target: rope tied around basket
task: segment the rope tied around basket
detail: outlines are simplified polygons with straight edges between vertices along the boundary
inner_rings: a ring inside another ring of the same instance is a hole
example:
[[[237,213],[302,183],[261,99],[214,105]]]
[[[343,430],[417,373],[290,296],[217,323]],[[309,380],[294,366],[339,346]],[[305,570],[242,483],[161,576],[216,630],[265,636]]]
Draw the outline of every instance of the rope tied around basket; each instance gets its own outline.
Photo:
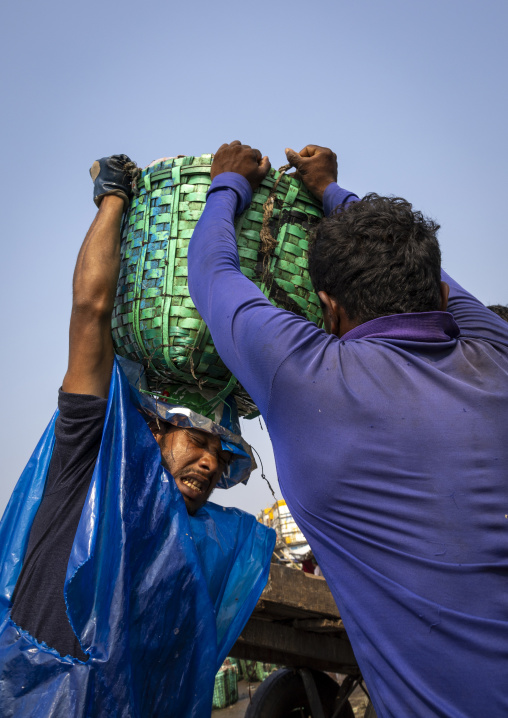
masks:
[[[273,215],[275,196],[277,188],[281,180],[286,175],[284,174],[291,166],[291,164],[285,164],[278,169],[279,175],[275,181],[266,200],[263,205],[263,215],[262,226],[260,232],[260,239],[261,245],[260,249],[264,256],[263,261],[263,281],[267,280],[269,272],[268,265],[270,255],[277,243],[270,230],[269,223]]]
[[[130,180],[132,190],[134,195],[139,195],[139,190],[137,184],[140,177],[142,171],[135,162],[131,161],[124,164],[124,173],[126,177]]]

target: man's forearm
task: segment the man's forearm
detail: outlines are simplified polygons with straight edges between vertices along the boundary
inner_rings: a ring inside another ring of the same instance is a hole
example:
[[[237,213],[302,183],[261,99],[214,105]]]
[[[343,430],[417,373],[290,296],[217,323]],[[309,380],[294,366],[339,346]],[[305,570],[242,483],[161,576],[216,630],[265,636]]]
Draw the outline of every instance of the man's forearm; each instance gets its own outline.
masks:
[[[239,280],[244,279],[240,272],[238,253],[234,225],[235,214],[246,208],[251,200],[252,192],[246,179],[235,173],[223,173],[214,179],[208,193],[206,209],[195,228],[188,252],[189,290],[196,307],[207,323],[212,322],[214,312],[209,304],[211,284],[216,277],[229,270],[240,274]]]
[[[104,197],[97,215],[88,232],[79,253],[75,269],[73,283],[73,302],[69,334],[69,365],[63,384],[63,389],[68,392],[107,396],[114,354],[110,328],[120,264],[120,228],[124,205],[123,199],[112,195]]]
[[[82,305],[97,308],[102,307],[111,314],[115,296],[120,264],[120,229],[124,203],[122,199],[113,195],[104,198],[93,222],[84,240],[79,252],[73,276],[73,307],[78,308]]]

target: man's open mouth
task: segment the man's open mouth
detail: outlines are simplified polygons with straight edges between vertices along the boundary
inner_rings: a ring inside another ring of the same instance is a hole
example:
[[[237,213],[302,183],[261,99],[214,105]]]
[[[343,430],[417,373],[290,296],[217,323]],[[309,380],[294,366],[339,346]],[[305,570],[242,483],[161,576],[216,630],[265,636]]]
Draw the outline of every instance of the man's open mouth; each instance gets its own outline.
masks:
[[[204,482],[198,479],[189,476],[181,479],[182,483],[194,491],[198,493],[204,493],[206,487]]]

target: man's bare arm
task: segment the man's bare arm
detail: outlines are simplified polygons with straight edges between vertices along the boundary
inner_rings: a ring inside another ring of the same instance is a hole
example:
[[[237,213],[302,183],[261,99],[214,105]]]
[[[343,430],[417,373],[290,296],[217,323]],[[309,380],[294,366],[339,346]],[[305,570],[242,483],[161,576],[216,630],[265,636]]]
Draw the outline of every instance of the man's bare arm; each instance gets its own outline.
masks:
[[[111,320],[120,264],[120,229],[125,199],[111,194],[102,199],[99,210],[86,236],[78,256],[73,279],[73,301],[69,334],[69,363],[62,387],[66,392],[107,397],[114,357],[111,329]]]
[[[123,211],[129,206],[130,199],[136,190],[136,182],[140,171],[127,155],[121,154],[103,158],[94,162],[90,171],[94,183],[93,198],[99,210],[86,236],[78,256],[73,279],[73,302],[70,325],[69,354],[68,369],[62,384],[65,392],[107,397],[114,358],[114,352],[111,334],[111,321],[120,265],[120,231]]]

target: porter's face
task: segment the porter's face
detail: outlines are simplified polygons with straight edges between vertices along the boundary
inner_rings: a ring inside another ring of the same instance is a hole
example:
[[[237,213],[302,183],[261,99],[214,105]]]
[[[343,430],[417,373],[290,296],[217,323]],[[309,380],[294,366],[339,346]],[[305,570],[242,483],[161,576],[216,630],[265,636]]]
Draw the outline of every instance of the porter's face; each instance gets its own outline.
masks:
[[[171,472],[184,499],[188,512],[193,515],[208,499],[231,459],[231,453],[222,449],[221,441],[219,437],[200,430],[176,427],[166,424],[159,430],[154,430],[154,434],[161,451],[163,465]]]

